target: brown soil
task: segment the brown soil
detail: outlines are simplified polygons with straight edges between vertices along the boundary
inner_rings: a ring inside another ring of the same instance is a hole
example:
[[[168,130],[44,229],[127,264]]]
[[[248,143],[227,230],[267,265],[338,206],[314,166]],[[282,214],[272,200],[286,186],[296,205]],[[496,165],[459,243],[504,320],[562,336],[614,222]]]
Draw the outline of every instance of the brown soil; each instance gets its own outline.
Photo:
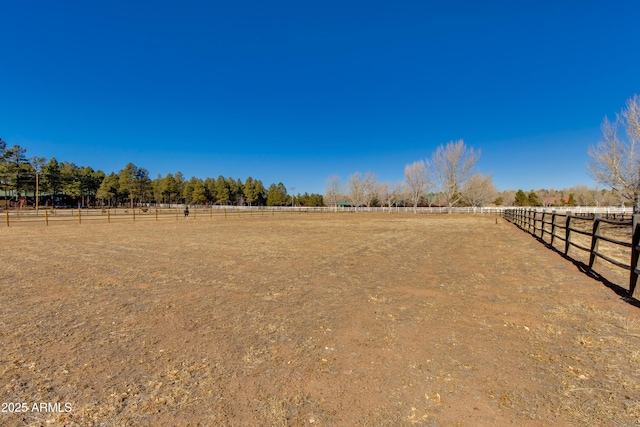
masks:
[[[626,272],[600,265],[605,278],[583,273],[581,268],[512,225],[493,216],[373,214],[280,214],[266,216],[102,223],[13,224],[0,231],[4,243],[0,288],[3,297],[0,315],[0,389],[1,425],[136,426],[288,426],[447,426],[632,425],[640,423],[640,326],[638,306],[619,297],[620,287],[627,287]]]

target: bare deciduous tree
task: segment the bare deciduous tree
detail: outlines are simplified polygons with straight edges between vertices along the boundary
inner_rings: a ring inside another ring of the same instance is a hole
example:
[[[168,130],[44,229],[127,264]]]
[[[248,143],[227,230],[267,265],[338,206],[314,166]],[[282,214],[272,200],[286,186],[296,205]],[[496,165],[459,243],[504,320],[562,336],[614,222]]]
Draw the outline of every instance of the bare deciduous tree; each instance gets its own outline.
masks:
[[[441,192],[450,210],[463,196],[462,190],[470,176],[476,163],[479,159],[481,153],[474,151],[473,147],[467,147],[463,140],[459,140],[455,142],[451,141],[445,145],[439,146],[433,155],[430,163],[433,170]]]
[[[370,207],[374,200],[378,197],[377,190],[377,176],[373,173],[367,172],[363,179],[363,187],[364,195],[363,195],[366,206]]]
[[[391,195],[392,189],[392,184],[389,182],[384,182],[379,184],[378,184],[376,192],[380,200],[381,207],[385,208],[384,207],[385,203],[389,207],[389,211],[391,208],[391,204],[390,200],[392,199]]]
[[[635,95],[626,102],[626,108],[616,115],[616,120],[612,123],[605,117],[601,127],[604,138],[595,146],[590,147],[588,153],[591,158],[588,166],[591,176],[599,183],[611,188],[623,198],[632,201],[634,205],[634,213],[640,213],[640,95]],[[620,128],[624,130],[625,136],[618,135]]]
[[[338,202],[342,196],[343,192],[342,184],[338,175],[333,175],[328,178],[326,182],[325,193],[325,200],[329,206],[333,206],[337,212]]]
[[[588,206],[594,203],[594,190],[589,188],[585,185],[578,185],[568,189],[569,194],[573,194],[574,199],[578,206]]]
[[[492,176],[485,176],[479,173],[477,173],[468,179],[462,191],[464,195],[464,200],[470,205],[474,207],[483,207],[494,201],[498,192],[492,181]]]
[[[357,208],[364,205],[366,202],[367,195],[366,194],[366,185],[365,180],[360,172],[356,172],[349,176],[347,183],[347,192],[350,202]]]
[[[428,164],[421,160],[405,166],[405,177],[406,189],[413,204],[415,214],[417,211],[417,206],[420,199],[430,188],[430,181]]]
[[[382,205],[387,205],[389,209],[390,214],[393,206],[396,205],[399,198],[404,192],[404,184],[400,182],[393,184],[390,182],[385,182],[380,184],[379,183],[377,192],[380,199]]]

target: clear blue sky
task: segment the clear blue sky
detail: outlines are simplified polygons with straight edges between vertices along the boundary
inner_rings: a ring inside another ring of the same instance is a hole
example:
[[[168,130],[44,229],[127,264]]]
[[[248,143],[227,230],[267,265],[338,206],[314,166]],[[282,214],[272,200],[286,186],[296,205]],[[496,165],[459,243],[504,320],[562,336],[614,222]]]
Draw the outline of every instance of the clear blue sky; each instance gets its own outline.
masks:
[[[482,152],[479,171],[492,174],[499,189],[559,188],[592,183],[586,173],[587,149],[600,138],[600,124],[605,116],[613,117],[634,93],[640,93],[640,1],[322,1],[163,1],[135,1],[0,0],[0,138],[27,148],[27,156],[40,155],[112,172],[131,162],[148,169],[152,177],[180,171],[187,177],[228,176],[261,179],[266,185],[280,181],[300,192],[324,192],[326,177],[337,173],[344,181],[353,172],[375,172],[381,181],[402,181],[404,165],[430,156],[438,145],[459,139]]]

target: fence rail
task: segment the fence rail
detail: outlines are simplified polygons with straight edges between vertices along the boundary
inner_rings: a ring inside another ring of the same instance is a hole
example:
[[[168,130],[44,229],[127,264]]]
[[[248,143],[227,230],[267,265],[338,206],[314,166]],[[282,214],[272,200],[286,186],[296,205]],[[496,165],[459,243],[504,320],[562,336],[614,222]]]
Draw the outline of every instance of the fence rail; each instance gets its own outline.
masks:
[[[93,220],[106,220],[107,222],[125,220],[165,219],[169,218],[178,219],[182,217],[185,205],[147,205],[130,208],[121,207],[115,208],[61,208],[57,209],[51,208],[36,210],[32,209],[18,210],[20,209],[5,210],[1,219],[7,226],[18,223],[39,222],[48,225],[50,220],[56,221],[79,222]],[[456,207],[450,209],[446,207],[419,207],[415,209],[411,207],[346,207],[342,206],[334,207],[294,207],[290,206],[278,207],[252,206],[189,206],[192,218],[209,216],[209,217],[253,215],[265,216],[286,213],[400,213],[431,214],[491,214],[504,216],[515,209],[507,207]],[[627,208],[603,207],[578,207],[575,216],[588,216],[599,212],[604,218],[623,219],[631,219],[631,210]],[[533,208],[528,211],[545,214],[545,210],[541,208]]]
[[[520,228],[560,251],[566,256],[573,259],[570,252],[572,247],[588,254],[588,268],[593,270],[597,260],[602,259],[618,267],[629,271],[629,280],[628,297],[634,297],[639,274],[638,261],[640,257],[640,215],[635,215],[630,212],[605,212],[599,211],[574,213],[570,211],[563,212],[534,209],[511,208],[503,211],[503,217]],[[555,245],[558,240],[564,243],[561,251]],[[608,251],[602,249],[601,242],[609,243]]]
[[[126,221],[153,221],[189,219],[240,217],[246,217],[288,214],[320,213],[324,211],[307,208],[285,209],[267,209],[242,207],[224,208],[203,208],[189,207],[188,218],[184,212],[184,206],[172,208],[151,208],[147,207],[103,209],[97,208],[67,209],[25,210],[21,211],[13,210],[4,212],[2,219],[6,226],[29,223],[40,223],[48,226],[50,222],[73,222],[82,223],[86,221],[108,223]]]

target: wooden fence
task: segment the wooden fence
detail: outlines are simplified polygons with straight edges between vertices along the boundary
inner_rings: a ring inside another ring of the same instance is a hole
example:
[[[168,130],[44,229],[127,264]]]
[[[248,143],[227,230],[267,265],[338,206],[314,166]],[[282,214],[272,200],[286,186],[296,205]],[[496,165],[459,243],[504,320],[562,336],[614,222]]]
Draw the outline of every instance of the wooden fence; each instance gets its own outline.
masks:
[[[638,261],[640,253],[640,215],[633,215],[622,213],[605,214],[601,213],[585,213],[575,214],[569,211],[562,213],[520,208],[508,209],[503,212],[503,217],[523,230],[533,235],[570,258],[575,259],[570,252],[572,247],[588,254],[588,268],[593,270],[597,259],[602,259],[618,267],[629,271],[629,281],[628,296],[633,298],[640,272],[638,268]],[[626,248],[615,255],[610,254],[616,250],[604,251],[601,247],[601,242],[606,242],[610,248]],[[627,254],[626,261],[620,252]],[[616,238],[615,233],[624,237]],[[561,248],[556,246],[561,241]]]
[[[47,225],[62,222],[73,222],[81,224],[85,222],[99,223],[100,222],[107,223],[129,221],[144,221],[183,220],[187,219],[194,220],[224,218],[280,216],[284,214],[299,214],[328,212],[310,208],[282,209],[270,209],[235,207],[214,209],[205,207],[199,208],[190,207],[188,218],[184,213],[184,207],[166,208],[142,207],[134,208],[113,208],[107,209],[93,208],[71,209],[42,209],[38,211],[32,210],[19,211],[19,210],[6,211],[1,215],[6,227],[23,224],[38,224]]]

